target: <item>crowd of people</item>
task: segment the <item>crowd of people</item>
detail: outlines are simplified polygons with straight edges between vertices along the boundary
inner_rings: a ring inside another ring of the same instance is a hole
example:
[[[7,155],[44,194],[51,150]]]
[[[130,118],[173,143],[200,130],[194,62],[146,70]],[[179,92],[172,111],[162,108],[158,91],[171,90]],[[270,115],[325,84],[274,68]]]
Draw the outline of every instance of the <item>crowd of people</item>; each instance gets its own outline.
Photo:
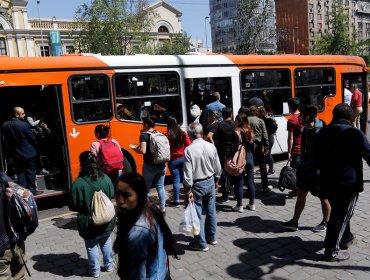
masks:
[[[235,117],[231,108],[224,105],[219,101],[219,94],[215,93],[216,101],[206,106],[206,115],[190,124],[186,132],[179,128],[176,118],[169,116],[167,130],[163,135],[155,130],[155,122],[148,116],[142,118],[143,125],[138,144],[131,147],[135,152],[143,155],[142,175],[125,171],[119,159],[123,157],[119,142],[110,138],[109,126],[97,125],[95,129],[96,140],[91,145],[90,151],[83,151],[80,156],[80,172],[71,189],[69,206],[71,210],[78,212],[78,233],[84,240],[88,258],[88,276],[99,277],[101,272],[114,270],[113,252],[117,254],[118,261],[117,269],[120,279],[170,279],[169,256],[176,256],[176,242],[166,221],[166,195],[164,185],[167,162],[172,177],[173,193],[170,203],[177,208],[181,203],[181,182],[183,186],[184,205],[193,201],[200,224],[200,231],[189,244],[190,249],[205,252],[209,250],[208,245],[217,246],[216,193],[221,191],[220,203],[230,202],[232,191],[236,202],[234,211],[242,213],[244,209],[255,211],[254,163],[258,164],[261,177],[261,193],[269,193],[273,188],[268,182],[268,176],[275,173],[271,152],[278,123],[268,114],[258,99],[248,106],[241,107]],[[356,237],[350,230],[350,222],[359,192],[363,191],[362,158],[370,165],[370,145],[365,135],[356,127],[358,110],[354,113],[357,103],[352,107],[345,103],[339,104],[333,109],[333,121],[327,125],[317,117],[317,107],[300,105],[299,99],[293,98],[288,101],[291,117],[288,121],[288,159],[297,172],[297,190],[291,192],[290,197],[297,196],[293,220],[279,223],[285,228],[298,231],[298,222],[304,208],[308,191],[320,198],[323,215],[322,221],[313,231],[326,231],[324,261],[341,261],[349,258],[349,254],[340,250],[347,249]],[[20,120],[24,118],[24,110],[17,106],[14,110],[16,126],[6,122],[3,127],[5,136],[18,133],[20,142],[14,152],[19,160],[18,165],[19,182],[36,194],[34,183],[34,172],[27,173],[35,164],[36,150],[30,156],[24,141],[28,141],[31,145],[35,140],[30,126]],[[103,192],[108,199],[116,198],[117,210],[116,216],[100,226],[91,221],[92,202],[97,192]],[[225,161],[236,154],[240,146],[244,146],[246,161],[241,174],[230,174],[225,167]],[[161,155],[165,160],[159,161],[154,152],[153,145],[168,147],[168,155]],[[148,195],[152,187],[156,188],[158,195],[158,206]],[[19,267],[19,254],[25,254],[22,250],[8,264]],[[0,199],[6,192],[8,181],[3,181]],[[5,251],[12,250],[10,254],[15,254],[14,245],[9,241]],[[111,233],[117,225],[117,239],[112,243]],[[248,193],[248,203],[244,206],[244,185]],[[7,267],[0,271],[0,279],[6,279],[2,271],[10,273]],[[103,257],[103,268],[100,267],[99,247]],[[24,153],[20,147],[26,147],[28,153]],[[7,223],[2,215],[1,224]],[[20,163],[29,165],[22,169]],[[359,94],[354,90],[353,99]],[[153,137],[159,134],[165,138]],[[206,217],[203,223],[202,214]],[[109,160],[109,156],[116,160]]]

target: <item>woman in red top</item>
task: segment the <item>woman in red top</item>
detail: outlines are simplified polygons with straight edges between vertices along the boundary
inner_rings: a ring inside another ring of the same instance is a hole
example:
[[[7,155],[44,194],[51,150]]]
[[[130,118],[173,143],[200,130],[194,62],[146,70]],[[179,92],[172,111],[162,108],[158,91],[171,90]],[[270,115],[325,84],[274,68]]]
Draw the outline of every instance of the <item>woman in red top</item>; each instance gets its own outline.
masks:
[[[353,110],[352,119],[352,123],[354,127],[359,129],[361,128],[360,125],[361,115],[363,111],[362,102],[362,94],[360,90],[358,89],[357,84],[353,84],[355,83],[351,84],[352,97],[351,100],[351,106]]]
[[[175,207],[179,207],[179,203],[180,201],[179,196],[180,188],[180,184],[183,180],[183,167],[184,161],[183,156],[184,148],[190,145],[191,142],[187,134],[179,128],[176,118],[172,116],[168,117],[167,130],[165,134],[169,140],[170,146],[170,150],[171,158],[168,164],[170,172],[172,177],[173,185],[173,199],[174,199],[173,203]]]

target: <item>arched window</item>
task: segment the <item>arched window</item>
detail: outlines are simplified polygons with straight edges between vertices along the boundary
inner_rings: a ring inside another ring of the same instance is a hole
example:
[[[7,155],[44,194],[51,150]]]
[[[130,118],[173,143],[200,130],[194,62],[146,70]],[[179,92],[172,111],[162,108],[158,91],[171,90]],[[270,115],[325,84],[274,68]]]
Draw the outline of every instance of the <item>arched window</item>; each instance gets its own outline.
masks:
[[[158,33],[169,33],[169,31],[167,27],[165,26],[160,26],[158,29]]]
[[[6,45],[5,38],[0,38],[0,55],[2,56],[6,56],[7,54]]]

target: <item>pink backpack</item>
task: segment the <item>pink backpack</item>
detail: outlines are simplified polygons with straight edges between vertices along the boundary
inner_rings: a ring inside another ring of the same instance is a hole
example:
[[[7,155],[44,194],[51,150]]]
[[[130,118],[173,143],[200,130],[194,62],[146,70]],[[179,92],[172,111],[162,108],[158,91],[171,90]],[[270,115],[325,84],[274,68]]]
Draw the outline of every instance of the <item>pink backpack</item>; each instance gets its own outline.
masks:
[[[229,157],[230,158],[225,159],[224,166],[225,171],[230,175],[233,176],[239,176],[243,173],[246,163],[247,163],[246,152],[244,145],[242,144],[242,140],[241,135],[239,131],[235,131],[239,138],[239,144],[238,149],[233,156]]]
[[[111,138],[107,138],[109,139],[96,140],[100,143],[100,147],[98,155],[99,162],[105,174],[113,174],[118,172],[118,171],[123,169],[123,156],[121,151],[119,147],[116,143],[113,142]]]

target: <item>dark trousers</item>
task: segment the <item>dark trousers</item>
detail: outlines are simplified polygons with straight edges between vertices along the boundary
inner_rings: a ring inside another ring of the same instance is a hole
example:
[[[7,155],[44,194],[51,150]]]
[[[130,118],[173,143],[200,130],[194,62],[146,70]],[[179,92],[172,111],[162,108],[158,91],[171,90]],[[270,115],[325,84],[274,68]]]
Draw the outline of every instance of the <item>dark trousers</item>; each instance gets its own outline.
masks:
[[[19,185],[30,190],[33,193],[37,192],[36,191],[36,172],[37,162],[36,157],[32,157],[34,158],[26,159],[19,159],[15,160],[15,165],[16,173],[18,177],[18,181]]]
[[[266,164],[266,158],[263,152],[262,145],[258,144],[257,145],[253,153],[254,155],[254,160],[259,163],[258,164],[260,169],[261,180],[262,182],[262,189],[267,189],[268,187],[267,171]]]
[[[275,170],[274,169],[274,160],[271,154],[272,148],[274,144],[275,140],[275,134],[273,134],[268,136],[269,140],[269,151],[267,155],[266,153],[266,161],[269,167],[269,171]]]
[[[341,242],[345,243],[350,241],[354,238],[350,230],[350,220],[353,214],[354,209],[358,198],[358,193],[342,192],[337,192],[329,197],[329,202],[331,206],[331,211],[326,233],[325,242],[324,240],[325,253],[335,255],[339,250],[339,246]]]

